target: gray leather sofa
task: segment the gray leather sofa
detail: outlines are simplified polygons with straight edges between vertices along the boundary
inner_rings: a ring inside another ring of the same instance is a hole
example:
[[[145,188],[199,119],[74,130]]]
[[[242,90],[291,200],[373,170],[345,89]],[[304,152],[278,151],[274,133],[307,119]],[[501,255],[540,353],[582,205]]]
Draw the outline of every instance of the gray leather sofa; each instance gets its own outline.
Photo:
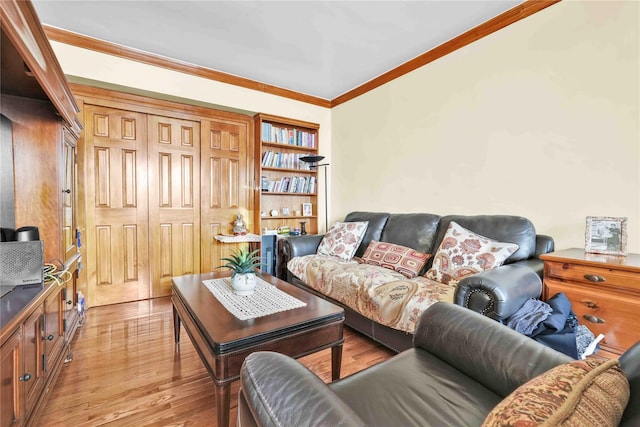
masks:
[[[327,385],[304,366],[289,357],[269,352],[254,353],[246,358],[241,371],[238,410],[238,426],[447,426],[480,426],[490,411],[520,385],[556,366],[573,360],[480,314],[449,303],[439,302],[428,308],[420,318],[414,337],[413,347],[381,363]],[[630,384],[631,394],[622,418],[622,426],[640,426],[640,342],[620,358],[621,367]]]
[[[455,303],[499,321],[506,319],[518,310],[527,299],[540,297],[542,289],[543,262],[538,255],[554,251],[554,240],[549,236],[537,235],[533,224],[527,219],[519,216],[501,215],[480,215],[472,216],[454,215],[442,216],[426,213],[394,214],[375,212],[352,212],[345,217],[344,222],[368,221],[368,228],[355,256],[361,257],[369,244],[373,240],[398,244],[426,253],[435,254],[451,220],[474,232],[498,241],[518,244],[519,248],[501,267],[465,278],[458,283],[454,299]],[[345,324],[396,351],[402,351],[412,346],[412,335],[372,321],[349,307],[318,292],[308,286],[284,267],[288,261],[294,257],[316,253],[323,235],[307,235],[283,239],[279,245],[279,261],[282,266],[281,278],[343,307],[346,315]],[[421,275],[431,266],[433,257],[422,270]]]

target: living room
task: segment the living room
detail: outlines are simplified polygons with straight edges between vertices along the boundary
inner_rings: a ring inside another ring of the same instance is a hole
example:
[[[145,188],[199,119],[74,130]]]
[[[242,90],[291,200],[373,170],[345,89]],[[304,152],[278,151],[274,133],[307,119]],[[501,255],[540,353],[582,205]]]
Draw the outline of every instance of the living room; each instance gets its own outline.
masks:
[[[534,223],[538,233],[553,236],[557,249],[585,247],[585,217],[591,216],[627,217],[628,252],[640,253],[640,113],[639,4],[634,1],[605,2],[562,1],[345,102],[315,104],[225,83],[85,48],[51,37],[51,45],[69,82],[210,106],[250,115],[261,112],[320,124],[320,152],[328,162],[326,184],[321,178],[319,194],[328,189],[328,224],[341,220],[351,211],[430,212],[441,214],[505,214],[526,216]],[[324,201],[318,196],[319,228],[323,229]]]

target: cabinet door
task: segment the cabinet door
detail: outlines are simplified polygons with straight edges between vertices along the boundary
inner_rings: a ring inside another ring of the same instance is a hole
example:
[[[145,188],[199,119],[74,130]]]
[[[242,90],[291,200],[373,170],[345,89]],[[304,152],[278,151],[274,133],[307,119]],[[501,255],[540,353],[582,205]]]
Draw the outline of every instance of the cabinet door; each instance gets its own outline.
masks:
[[[63,171],[62,194],[62,246],[64,253],[64,261],[67,262],[73,258],[78,252],[76,236],[76,208],[77,204],[76,183],[76,154],[75,139],[65,127],[64,132],[63,157]]]
[[[45,375],[56,365],[57,358],[61,357],[64,341],[62,301],[62,288],[59,288],[45,299],[44,329],[45,344],[44,349],[44,362]]]
[[[62,295],[63,324],[63,328],[65,332],[65,341],[70,342],[74,335],[77,327],[78,326],[79,316],[77,309],[77,283],[78,271],[73,269],[71,278],[66,283]]]
[[[22,382],[20,379],[23,374],[23,370],[21,352],[22,330],[18,329],[2,346],[0,350],[0,424],[2,427],[9,426],[13,427],[22,425],[22,418],[24,411],[23,407]]]
[[[25,408],[27,415],[31,412],[43,386],[44,375],[43,358],[43,316],[44,310],[41,305],[25,322],[23,327],[24,332],[23,349],[24,371],[23,375],[25,403]],[[30,375],[28,381],[25,375]]]

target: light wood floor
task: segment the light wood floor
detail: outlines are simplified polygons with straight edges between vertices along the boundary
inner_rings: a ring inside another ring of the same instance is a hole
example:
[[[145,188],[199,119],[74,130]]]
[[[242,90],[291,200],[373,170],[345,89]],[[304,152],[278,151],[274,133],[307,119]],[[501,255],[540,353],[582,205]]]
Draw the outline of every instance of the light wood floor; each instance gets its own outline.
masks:
[[[176,352],[173,337],[173,324],[170,298],[91,308],[87,313],[86,321],[78,330],[72,344],[73,361],[65,364],[38,421],[37,426],[137,426],[214,426],[216,417],[214,385],[184,330],[181,335],[180,351]],[[346,327],[343,353],[342,378],[392,356],[393,352]],[[330,350],[324,350],[299,360],[326,382],[330,382],[331,360]],[[230,425],[235,426],[237,418],[237,395],[239,383],[235,381],[232,386]]]

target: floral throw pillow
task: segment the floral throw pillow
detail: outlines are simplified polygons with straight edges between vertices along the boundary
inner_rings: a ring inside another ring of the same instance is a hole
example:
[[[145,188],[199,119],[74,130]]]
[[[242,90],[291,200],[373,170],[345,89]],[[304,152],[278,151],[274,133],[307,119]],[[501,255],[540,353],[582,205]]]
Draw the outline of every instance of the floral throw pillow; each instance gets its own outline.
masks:
[[[424,276],[441,283],[454,285],[466,276],[475,274],[495,268],[503,264],[508,257],[518,250],[518,244],[498,242],[480,235],[464,228],[452,220],[433,260],[432,266]]]
[[[484,427],[522,426],[536,426],[540,425],[553,426],[617,426],[621,419],[630,397],[630,386],[617,360],[586,359],[567,363],[556,367],[520,386],[495,407],[489,414],[482,425]]]
[[[337,257],[346,260],[351,260],[355,254],[356,251],[362,241],[368,225],[367,221],[361,222],[339,222],[335,223],[322,239],[317,251],[318,255]]]
[[[374,241],[370,242],[362,258],[363,262],[371,265],[375,265],[394,270],[402,274],[408,278],[412,278],[416,277],[424,266],[431,255],[423,253],[407,247],[390,243]]]

